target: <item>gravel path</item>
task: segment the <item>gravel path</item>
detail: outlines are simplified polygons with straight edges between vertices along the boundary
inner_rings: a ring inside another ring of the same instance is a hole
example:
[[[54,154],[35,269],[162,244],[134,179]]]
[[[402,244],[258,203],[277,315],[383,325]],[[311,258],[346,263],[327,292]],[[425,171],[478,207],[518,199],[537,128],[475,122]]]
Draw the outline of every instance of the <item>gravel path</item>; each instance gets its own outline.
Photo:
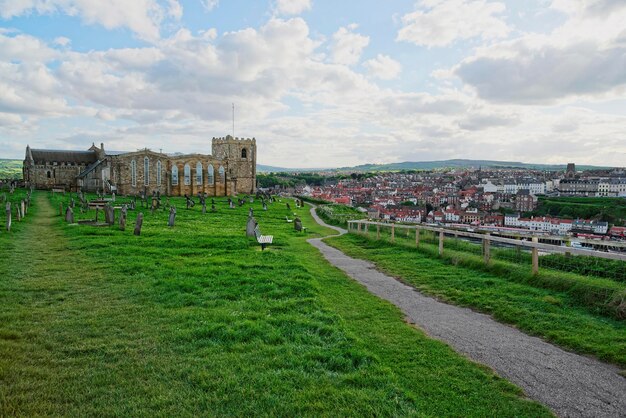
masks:
[[[626,379],[618,374],[618,368],[593,359],[565,351],[538,338],[527,335],[514,328],[497,322],[488,316],[468,309],[446,304],[421,294],[414,289],[376,270],[374,264],[363,260],[351,258],[342,252],[323,243],[321,239],[309,239],[309,243],[319,249],[327,260],[345,272],[353,279],[363,284],[372,293],[398,306],[410,321],[433,337],[447,343],[457,351],[466,355],[475,361],[491,367],[500,375],[521,387],[529,397],[546,405],[558,415],[565,417],[626,417]],[[315,213],[314,208],[310,211],[317,222],[344,234],[346,230],[325,224]]]

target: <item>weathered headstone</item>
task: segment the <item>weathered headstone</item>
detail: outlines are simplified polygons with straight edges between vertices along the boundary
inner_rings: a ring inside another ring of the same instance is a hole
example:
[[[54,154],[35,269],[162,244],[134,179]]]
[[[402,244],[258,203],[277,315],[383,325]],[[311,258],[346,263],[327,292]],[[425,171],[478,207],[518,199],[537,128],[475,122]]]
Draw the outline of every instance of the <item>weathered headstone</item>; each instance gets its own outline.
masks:
[[[202,214],[206,214],[206,201],[204,198],[202,201]]]
[[[134,230],[134,235],[138,236],[141,234],[141,230],[143,221],[143,213],[139,213],[137,216],[136,222]]]
[[[26,212],[26,207],[24,199],[23,201],[22,199],[20,203],[21,205],[21,216],[24,217]]]
[[[300,218],[296,217],[294,220],[294,228],[297,232],[301,232],[302,230],[302,222]]]
[[[115,202],[116,198],[116,196],[115,192],[112,192],[112,196],[111,198],[112,202]]]
[[[19,204],[16,204],[16,217],[18,222],[21,221],[21,216]]]
[[[114,225],[115,221],[115,214],[113,206],[109,204],[108,204],[104,207],[105,217],[105,222],[110,226]]]
[[[250,204],[254,203],[254,198],[252,197],[249,198],[249,202]]]
[[[254,237],[255,235],[255,230],[257,223],[253,216],[249,216],[247,221],[246,230],[246,236],[249,237]]]
[[[74,223],[74,216],[72,208],[68,206],[66,209],[65,217],[65,221],[71,224]]]
[[[235,207],[231,199],[229,202],[229,205],[230,209],[234,209]]]
[[[211,210],[212,212],[216,212],[216,209],[215,204],[212,204],[211,206]]]
[[[121,211],[119,223],[119,227],[121,231],[125,231],[127,214],[127,205],[123,205]]]
[[[11,227],[11,202],[7,202],[6,205],[6,225],[7,231],[10,231]]]
[[[265,201],[263,201],[263,210],[266,211],[267,211],[267,205]]]
[[[176,213],[176,209],[173,205],[170,209],[168,224],[169,227],[174,227],[175,223]]]
[[[249,217],[251,217],[255,214],[253,214],[253,209],[251,206],[249,209]]]

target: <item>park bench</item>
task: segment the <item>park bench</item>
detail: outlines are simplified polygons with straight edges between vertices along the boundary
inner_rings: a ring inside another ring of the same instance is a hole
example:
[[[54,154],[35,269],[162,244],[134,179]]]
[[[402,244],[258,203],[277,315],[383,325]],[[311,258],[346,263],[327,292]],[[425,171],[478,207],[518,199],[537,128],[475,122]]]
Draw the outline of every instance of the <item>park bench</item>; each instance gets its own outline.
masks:
[[[258,223],[254,230],[255,236],[257,241],[261,246],[262,250],[264,250],[266,245],[271,244],[272,244],[273,240],[273,236],[271,235],[262,235],[259,227]]]

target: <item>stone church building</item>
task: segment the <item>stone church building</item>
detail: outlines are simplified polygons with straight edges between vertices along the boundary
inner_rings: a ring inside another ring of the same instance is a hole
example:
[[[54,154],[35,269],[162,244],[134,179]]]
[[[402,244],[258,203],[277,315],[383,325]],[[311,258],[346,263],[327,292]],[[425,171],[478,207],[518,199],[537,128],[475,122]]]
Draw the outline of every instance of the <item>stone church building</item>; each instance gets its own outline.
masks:
[[[23,178],[27,185],[31,185],[38,189],[50,189],[54,187],[90,192],[103,191],[108,193],[115,192],[121,195],[135,195],[157,191],[162,194],[172,196],[194,195],[205,193],[209,196],[231,196],[239,193],[251,194],[256,192],[256,140],[234,138],[230,135],[223,138],[212,138],[212,155],[200,154],[165,154],[145,149],[129,152],[106,151],[102,143],[99,148],[94,144],[86,151],[64,151],[26,148],[26,155],[23,164]]]

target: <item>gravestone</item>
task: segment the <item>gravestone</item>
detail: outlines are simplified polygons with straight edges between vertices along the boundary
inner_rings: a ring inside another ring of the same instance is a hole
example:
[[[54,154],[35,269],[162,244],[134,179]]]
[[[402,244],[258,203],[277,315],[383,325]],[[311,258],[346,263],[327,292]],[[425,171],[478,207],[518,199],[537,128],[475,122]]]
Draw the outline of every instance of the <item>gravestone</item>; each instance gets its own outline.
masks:
[[[127,214],[127,205],[123,205],[121,211],[119,223],[119,227],[121,231],[125,231]]]
[[[249,209],[249,217],[252,217],[253,215],[253,209],[251,206]]]
[[[169,227],[174,227],[175,223],[176,213],[176,209],[173,205],[170,209],[168,224]]]
[[[18,223],[20,220],[21,222],[21,216],[19,204],[16,204],[16,215]]]
[[[211,206],[211,210],[212,212],[216,212],[216,209],[215,204],[212,204]]]
[[[286,206],[288,210],[291,210],[291,207],[289,203],[287,201]]]
[[[26,212],[25,200],[21,200],[21,216],[24,217]]]
[[[68,206],[66,209],[65,217],[65,221],[71,224],[74,223],[74,214],[72,208]]]
[[[116,196],[115,192],[112,192],[112,196],[111,198],[112,202],[115,202],[116,198]]]
[[[195,202],[187,195],[185,195],[186,203],[187,210],[188,209],[193,208],[195,206]]]
[[[206,200],[204,199],[202,199],[202,214],[206,214]]]
[[[114,225],[115,221],[115,214],[113,206],[109,204],[108,204],[104,207],[105,217],[105,222],[110,226]]]
[[[293,225],[294,223],[294,228],[297,232],[301,232],[302,230],[302,222],[300,218],[296,217],[294,220]]]
[[[263,210],[266,211],[267,211],[267,205],[265,201],[263,201]]]
[[[141,230],[143,221],[143,213],[139,213],[137,217],[135,226],[134,231],[134,235],[138,236],[141,234]]]
[[[255,235],[255,229],[257,225],[257,223],[253,216],[249,216],[247,221],[246,230],[246,236],[249,237],[254,237]]]
[[[135,210],[136,208],[136,203],[134,198],[133,200],[131,200],[130,204],[130,208],[131,210]]]
[[[233,202],[231,202],[233,201],[229,199],[229,205],[230,209],[234,209],[235,207]]]
[[[11,225],[11,202],[7,202],[6,205],[6,225],[7,231],[9,231],[10,233]]]
[[[252,197],[249,198],[249,202],[250,204],[254,203],[254,198]]]

